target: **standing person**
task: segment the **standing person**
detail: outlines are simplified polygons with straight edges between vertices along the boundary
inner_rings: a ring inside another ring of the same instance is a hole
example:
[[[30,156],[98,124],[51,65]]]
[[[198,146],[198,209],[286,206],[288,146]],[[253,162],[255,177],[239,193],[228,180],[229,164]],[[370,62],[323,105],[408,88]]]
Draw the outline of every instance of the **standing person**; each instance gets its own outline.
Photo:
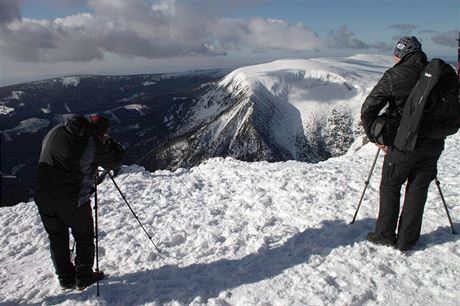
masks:
[[[420,133],[414,150],[410,152],[401,151],[392,146],[388,147],[380,144],[375,144],[385,152],[380,189],[380,198],[379,213],[374,232],[370,232],[367,237],[368,241],[375,244],[395,246],[402,251],[407,251],[416,243],[420,236],[424,207],[427,197],[428,187],[437,174],[437,162],[444,148],[444,138],[429,138]],[[405,102],[427,64],[427,58],[417,37],[402,37],[396,45],[393,55],[395,65],[387,70],[366,99],[361,110],[361,118],[364,129],[370,141],[375,143],[376,141],[371,134],[371,128],[380,111],[388,104],[389,111],[402,113]],[[400,197],[401,187],[407,181],[404,204],[400,217],[397,235],[396,234],[400,204]]]
[[[82,290],[104,276],[102,272],[97,273],[92,270],[94,259],[94,233],[92,213],[89,199],[94,185],[98,165],[108,170],[120,168],[124,152],[120,145],[107,135],[110,123],[108,118],[101,115],[93,115],[88,118],[81,116],[74,117],[68,120],[64,124],[54,127],[44,138],[37,171],[37,184],[35,194],[35,201],[45,229],[49,236],[51,256],[60,285],[64,289],[77,288]],[[76,242],[76,250],[75,265],[71,262],[69,246],[69,227]]]

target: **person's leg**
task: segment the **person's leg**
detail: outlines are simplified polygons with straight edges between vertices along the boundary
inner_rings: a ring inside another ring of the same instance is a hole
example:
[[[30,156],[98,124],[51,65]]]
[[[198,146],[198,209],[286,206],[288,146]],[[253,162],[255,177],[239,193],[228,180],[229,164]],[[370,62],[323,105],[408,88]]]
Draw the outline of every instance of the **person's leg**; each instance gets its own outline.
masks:
[[[384,244],[394,244],[396,240],[396,230],[400,205],[400,193],[401,187],[406,180],[411,169],[410,157],[405,153],[395,150],[390,150],[385,157],[382,172],[382,177],[380,187],[380,201],[378,218],[376,223],[375,234],[383,240]]]
[[[61,285],[64,288],[71,288],[74,284],[74,267],[71,262],[70,258],[69,241],[69,232],[66,224],[58,215],[54,210],[54,212],[49,209],[41,209],[39,205],[39,211],[45,230],[47,231],[50,243],[50,251],[55,270]]]
[[[68,221],[69,226],[72,230],[72,234],[76,242],[76,254],[75,263],[76,279],[84,279],[92,276],[92,269],[94,262],[94,253],[95,249],[94,242],[94,233],[92,213],[90,203],[88,203],[72,211],[72,216]]]
[[[407,250],[417,242],[420,236],[423,215],[429,186],[431,182],[436,176],[437,171],[436,170],[437,157],[431,157],[421,160],[417,167],[410,175],[406,189],[404,204],[399,223],[398,234],[398,248],[403,251]]]

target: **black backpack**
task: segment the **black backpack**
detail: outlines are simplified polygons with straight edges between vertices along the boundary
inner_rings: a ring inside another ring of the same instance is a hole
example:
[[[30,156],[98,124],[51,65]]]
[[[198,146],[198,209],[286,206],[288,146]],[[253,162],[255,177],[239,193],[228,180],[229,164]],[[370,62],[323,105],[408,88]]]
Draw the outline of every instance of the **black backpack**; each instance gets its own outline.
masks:
[[[402,151],[413,151],[418,137],[422,137],[436,139],[442,139],[457,132],[460,127],[460,105],[458,87],[458,77],[455,71],[451,66],[440,59],[434,58],[426,67],[422,73],[420,78],[412,90],[404,106],[400,123],[396,136],[393,143],[394,147]]]

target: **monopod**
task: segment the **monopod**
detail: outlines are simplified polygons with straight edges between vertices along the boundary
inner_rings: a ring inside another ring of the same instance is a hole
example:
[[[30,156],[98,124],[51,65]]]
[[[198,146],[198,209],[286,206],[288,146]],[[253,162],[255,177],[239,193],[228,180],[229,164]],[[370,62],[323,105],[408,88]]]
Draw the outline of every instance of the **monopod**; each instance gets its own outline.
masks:
[[[96,172],[96,177],[94,187],[94,199],[95,205],[94,203],[95,221],[95,242],[96,262],[96,270],[97,294],[98,298],[100,296],[99,293],[99,263],[98,242],[98,197],[97,188],[99,177],[99,176]]]

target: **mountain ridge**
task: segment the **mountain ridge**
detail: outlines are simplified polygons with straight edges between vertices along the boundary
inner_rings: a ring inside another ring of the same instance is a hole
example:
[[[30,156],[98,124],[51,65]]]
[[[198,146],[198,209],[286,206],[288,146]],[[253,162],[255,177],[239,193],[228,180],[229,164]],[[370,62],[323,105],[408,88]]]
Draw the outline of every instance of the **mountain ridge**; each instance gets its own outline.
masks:
[[[295,60],[280,60],[268,63],[244,67],[234,70],[202,95],[189,111],[188,120],[181,125],[180,131],[186,131],[160,149],[149,152],[143,158],[150,168],[162,167],[165,159],[176,167],[189,167],[206,158],[220,156],[225,150],[225,155],[248,161],[269,160],[267,161],[294,160],[316,162],[345,153],[362,132],[357,119],[360,107],[370,89],[391,63],[391,58],[384,56],[372,56],[359,55],[347,58]],[[201,152],[203,147],[211,148],[206,152]],[[246,137],[250,145],[242,144]]]
[[[370,55],[358,55],[346,58],[298,59],[278,60],[273,62],[239,68],[229,73],[220,70],[200,71],[193,73],[154,75],[114,76],[69,76],[17,86],[0,88],[2,159],[2,184],[15,193],[17,198],[22,194],[30,196],[35,164],[40,150],[40,144],[48,129],[72,115],[105,112],[112,118],[111,135],[120,140],[128,150],[126,164],[141,164],[151,171],[162,169],[191,168],[211,157],[230,156],[247,161],[271,161],[296,160],[308,162],[317,162],[346,153],[363,132],[359,124],[359,109],[367,93],[391,62],[390,57]]]

